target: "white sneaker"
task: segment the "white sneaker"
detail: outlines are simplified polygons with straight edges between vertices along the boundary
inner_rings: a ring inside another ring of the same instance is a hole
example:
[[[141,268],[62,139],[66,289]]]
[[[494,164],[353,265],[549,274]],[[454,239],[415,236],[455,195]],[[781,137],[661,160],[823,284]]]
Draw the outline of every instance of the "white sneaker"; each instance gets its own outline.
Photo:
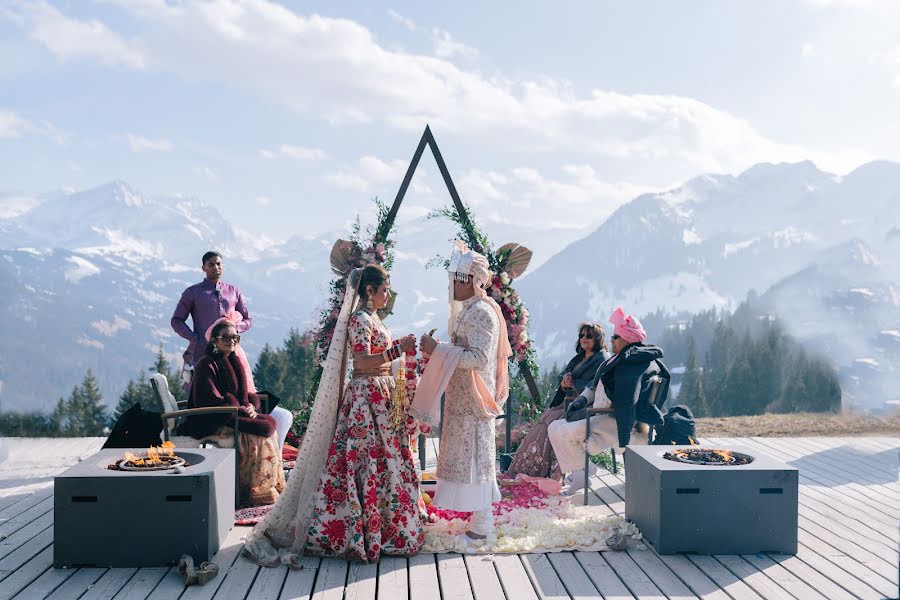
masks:
[[[577,469],[564,477],[565,484],[572,484],[573,482],[582,481],[583,484],[584,473],[584,469]]]
[[[565,496],[570,496],[575,494],[584,490],[584,483],[582,478],[581,482],[577,481],[571,483],[562,490],[561,494]]]

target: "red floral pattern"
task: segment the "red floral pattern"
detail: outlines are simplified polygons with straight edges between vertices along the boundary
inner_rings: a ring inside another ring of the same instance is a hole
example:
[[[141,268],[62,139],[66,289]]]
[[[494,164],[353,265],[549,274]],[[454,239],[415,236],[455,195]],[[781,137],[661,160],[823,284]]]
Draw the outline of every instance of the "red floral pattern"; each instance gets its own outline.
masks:
[[[389,376],[364,376],[351,379],[344,396],[326,466],[318,484],[316,504],[310,523],[306,549],[307,553],[351,558],[365,562],[377,562],[380,555],[410,555],[418,551],[424,540],[421,517],[414,499],[419,497],[418,480],[406,432],[396,432],[391,423],[394,378]],[[362,310],[350,317],[348,332],[354,353],[377,354],[392,344],[391,337],[384,325]]]

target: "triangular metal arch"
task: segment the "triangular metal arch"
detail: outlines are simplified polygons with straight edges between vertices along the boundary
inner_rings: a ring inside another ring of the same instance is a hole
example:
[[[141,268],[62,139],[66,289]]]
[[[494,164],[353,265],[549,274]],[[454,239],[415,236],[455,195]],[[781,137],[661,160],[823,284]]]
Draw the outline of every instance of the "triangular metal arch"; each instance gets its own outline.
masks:
[[[426,146],[430,148],[455,207],[467,229],[471,229],[469,216],[460,198],[431,130],[427,124],[388,215],[387,223],[393,224],[397,213],[406,193]]]

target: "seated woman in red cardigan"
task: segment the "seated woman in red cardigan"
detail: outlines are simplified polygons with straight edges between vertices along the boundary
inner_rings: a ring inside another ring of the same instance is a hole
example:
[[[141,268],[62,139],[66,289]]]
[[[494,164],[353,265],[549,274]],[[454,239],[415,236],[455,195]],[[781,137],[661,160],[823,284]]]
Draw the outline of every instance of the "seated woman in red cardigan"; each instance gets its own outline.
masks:
[[[240,408],[238,423],[240,451],[239,485],[242,505],[273,504],[286,485],[279,449],[275,421],[270,415],[260,413],[260,400],[258,394],[248,393],[245,373],[235,353],[240,338],[234,325],[224,320],[213,327],[205,356],[196,364],[189,402],[189,408],[217,406],[236,406]],[[226,414],[192,415],[186,423],[186,433],[197,439],[212,435],[232,436],[233,416]]]

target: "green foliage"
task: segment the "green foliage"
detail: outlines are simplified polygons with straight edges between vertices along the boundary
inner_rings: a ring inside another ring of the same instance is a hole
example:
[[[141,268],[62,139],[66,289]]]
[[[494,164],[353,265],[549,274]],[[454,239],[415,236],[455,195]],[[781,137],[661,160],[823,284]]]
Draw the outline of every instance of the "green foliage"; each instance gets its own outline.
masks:
[[[88,369],[80,386],[75,386],[67,400],[60,398],[51,418],[54,425],[56,435],[67,437],[103,436],[108,433],[109,419],[96,379],[92,372]]]
[[[275,349],[266,345],[259,357],[253,371],[254,379],[257,389],[269,391],[280,397],[282,401],[280,406],[292,411],[294,418],[292,430],[296,435],[302,435],[308,422],[315,396],[313,386],[318,382],[313,380],[317,370],[314,361],[315,350],[312,333],[301,334],[297,329],[291,329],[281,349]]]
[[[4,437],[53,437],[57,435],[57,429],[56,424],[52,416],[36,412],[34,413],[0,413],[0,431]]]
[[[786,331],[779,320],[757,308],[755,296],[751,295],[732,315],[718,315],[714,310],[699,314],[687,322],[665,329],[658,343],[664,348],[668,365],[685,364],[685,373],[676,402],[690,406],[696,416],[714,417],[782,413],[839,411],[841,407],[841,392],[836,370],[825,358],[812,356]],[[705,356],[702,368],[698,366],[697,355]]]

